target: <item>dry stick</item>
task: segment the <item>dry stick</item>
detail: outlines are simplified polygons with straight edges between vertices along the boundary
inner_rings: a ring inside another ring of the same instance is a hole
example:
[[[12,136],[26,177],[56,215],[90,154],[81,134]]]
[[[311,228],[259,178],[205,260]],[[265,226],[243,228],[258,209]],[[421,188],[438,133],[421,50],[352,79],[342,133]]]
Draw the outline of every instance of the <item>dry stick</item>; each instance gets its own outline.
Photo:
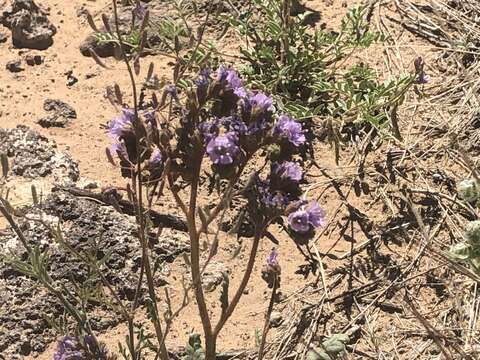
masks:
[[[409,299],[406,294],[404,299],[417,319],[420,321],[436,344],[447,360],[453,360],[452,354],[447,350],[440,340],[441,336],[436,329],[431,326],[428,322],[418,311]],[[464,360],[468,358],[462,357]]]
[[[10,225],[21,241],[23,245],[29,254],[31,253],[31,248],[28,244],[28,242],[23,233],[16,223],[11,215],[6,208],[5,204],[5,200],[2,198],[0,198],[0,211]]]
[[[258,360],[262,360],[263,358],[266,341],[267,334],[270,328],[270,322],[271,314],[273,309],[274,301],[278,287],[278,274],[276,273],[275,272],[274,277],[272,292],[268,308],[266,314],[266,315],[263,332],[261,342],[259,347]]]

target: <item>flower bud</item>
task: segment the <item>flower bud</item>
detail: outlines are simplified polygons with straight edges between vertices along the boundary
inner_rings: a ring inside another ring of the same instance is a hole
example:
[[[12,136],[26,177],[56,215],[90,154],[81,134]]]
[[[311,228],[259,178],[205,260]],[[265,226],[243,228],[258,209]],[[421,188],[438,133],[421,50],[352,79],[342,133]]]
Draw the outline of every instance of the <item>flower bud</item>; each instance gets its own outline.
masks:
[[[278,262],[278,254],[274,248],[266,260],[265,264],[262,269],[262,279],[267,282],[269,288],[273,288],[276,282],[276,287],[280,287],[280,282],[281,268]]]
[[[474,202],[478,199],[480,194],[479,193],[478,186],[475,180],[468,179],[462,181],[457,184],[457,191],[460,197],[464,200],[468,202]]]
[[[449,253],[448,253],[450,257],[456,260],[467,260],[470,258],[471,252],[471,245],[461,242],[463,243],[458,243],[454,245],[450,248]]]
[[[473,221],[467,224],[465,228],[465,236],[468,242],[473,245],[477,245],[480,244],[480,222],[478,219],[477,221]]]

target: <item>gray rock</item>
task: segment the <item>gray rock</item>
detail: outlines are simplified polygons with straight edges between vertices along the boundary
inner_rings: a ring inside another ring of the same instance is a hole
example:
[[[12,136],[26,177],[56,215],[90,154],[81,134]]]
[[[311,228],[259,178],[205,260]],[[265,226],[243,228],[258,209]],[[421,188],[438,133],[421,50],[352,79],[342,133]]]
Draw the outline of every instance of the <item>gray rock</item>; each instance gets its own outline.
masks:
[[[11,72],[16,73],[23,71],[24,71],[24,69],[21,65],[21,60],[13,60],[6,63],[6,69]]]
[[[62,221],[62,235],[76,251],[93,254],[99,259],[106,257],[104,275],[116,290],[122,300],[133,300],[140,270],[141,254],[134,217],[118,213],[112,207],[103,205],[91,200],[74,196],[61,190],[53,191],[38,207],[26,207],[21,210],[27,217],[19,224],[31,246],[38,245],[42,251],[49,251],[49,274],[57,287],[64,286],[72,291],[71,278],[79,284],[85,284],[87,279],[95,282],[99,279],[91,276],[90,270],[56,242],[48,227]],[[44,351],[49,343],[54,340],[56,335],[45,320],[44,315],[56,320],[63,315],[64,311],[59,301],[37,286],[34,280],[21,274],[14,269],[0,255],[0,346],[0,353],[7,359],[16,359],[15,355],[29,352],[33,359],[36,353]],[[160,264],[172,261],[183,252],[188,250],[188,234],[165,227],[158,243],[151,248],[152,259]],[[92,326],[95,331],[102,331],[118,324],[122,318],[108,310],[106,305],[93,302],[87,305],[91,318]],[[26,253],[17,238],[12,232],[6,235],[0,235],[0,254],[10,251],[18,256],[25,258]],[[158,272],[155,279],[156,284],[166,284]],[[143,304],[146,289],[142,288],[140,303]],[[68,324],[73,332],[73,323]]]
[[[95,35],[89,35],[82,43],[80,46],[80,51],[82,55],[89,57],[91,56],[90,50],[93,50],[98,56],[103,58],[115,55],[114,54],[114,45],[111,43],[100,43]]]
[[[60,100],[48,99],[44,101],[44,109],[49,112],[53,113],[36,121],[43,127],[63,127],[67,125],[72,119],[76,119],[77,117],[76,111],[71,106]]]
[[[43,136],[25,126],[18,126],[17,128],[11,129],[0,129],[0,153],[5,153],[8,157],[13,158],[12,172],[16,175],[34,179],[38,177],[53,176],[56,182],[65,183],[71,183],[77,181],[79,177],[78,163],[71,158],[69,154],[59,151],[55,142],[49,140]]]
[[[53,44],[53,37],[56,33],[56,27],[48,20],[47,13],[36,5],[32,0],[12,0],[11,5],[4,10],[0,17],[0,22],[11,30],[13,45],[20,48],[26,48],[43,50],[49,47]]]
[[[222,284],[226,276],[228,276],[229,271],[227,267],[223,264],[218,262],[211,262],[207,265],[203,274],[202,281],[202,286],[206,292],[211,292],[215,290],[218,286]]]

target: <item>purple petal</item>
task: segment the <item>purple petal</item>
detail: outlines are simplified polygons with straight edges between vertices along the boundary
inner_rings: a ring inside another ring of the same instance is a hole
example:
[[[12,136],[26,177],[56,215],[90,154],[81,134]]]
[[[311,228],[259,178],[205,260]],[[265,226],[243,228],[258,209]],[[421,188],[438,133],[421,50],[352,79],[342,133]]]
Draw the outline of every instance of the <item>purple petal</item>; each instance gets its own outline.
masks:
[[[229,132],[224,135],[218,136],[214,138],[208,143],[206,151],[210,158],[213,163],[217,165],[228,165],[233,163],[240,150],[236,143],[238,139],[235,133]]]
[[[308,219],[309,223],[315,228],[317,228],[323,226],[325,222],[325,211],[321,208],[320,207],[317,202],[313,201],[311,203],[310,201],[308,208],[307,207]]]

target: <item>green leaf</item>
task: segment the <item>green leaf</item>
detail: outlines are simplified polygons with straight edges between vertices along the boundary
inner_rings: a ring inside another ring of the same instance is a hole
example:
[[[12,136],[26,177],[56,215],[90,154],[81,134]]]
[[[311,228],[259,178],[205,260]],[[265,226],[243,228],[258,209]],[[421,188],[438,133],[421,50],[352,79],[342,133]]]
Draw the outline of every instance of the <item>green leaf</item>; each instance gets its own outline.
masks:
[[[307,354],[306,359],[309,360],[333,360],[327,353],[322,350],[318,349],[313,350],[312,348]]]
[[[451,257],[451,258],[459,261],[463,261],[468,260],[471,256],[472,249],[470,244],[465,243],[457,243],[451,247],[448,253],[449,257]]]

